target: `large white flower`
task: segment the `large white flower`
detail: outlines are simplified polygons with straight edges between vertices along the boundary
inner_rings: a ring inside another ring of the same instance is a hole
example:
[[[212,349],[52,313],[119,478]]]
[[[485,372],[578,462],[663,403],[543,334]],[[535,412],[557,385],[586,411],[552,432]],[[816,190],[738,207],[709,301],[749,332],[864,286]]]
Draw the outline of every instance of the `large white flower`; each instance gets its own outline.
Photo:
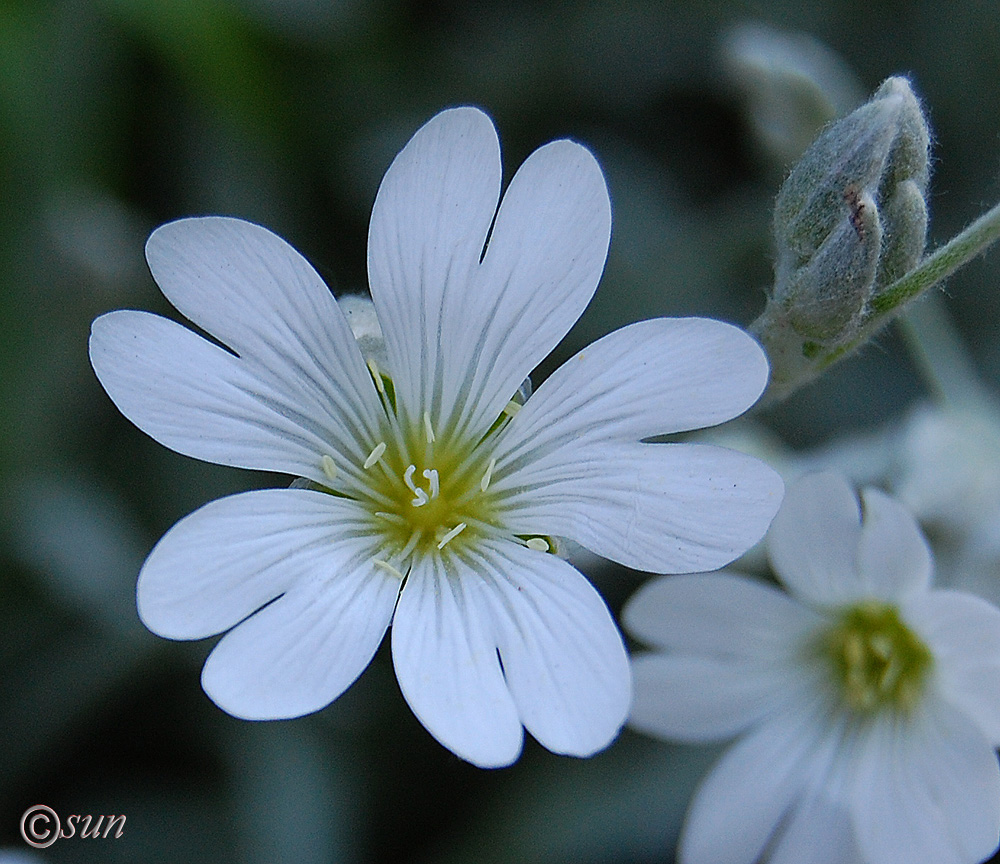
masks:
[[[789,593],[748,577],[725,573],[670,577],[653,581],[628,602],[623,617],[631,633],[669,653],[648,653],[634,659],[636,696],[631,721],[638,729],[672,739],[701,742],[741,735],[701,784],[690,807],[681,840],[680,860],[689,864],[749,864],[763,857],[773,864],[968,864],[986,859],[997,846],[1000,827],[1000,772],[994,748],[1000,741],[1000,610],[973,595],[931,588],[931,553],[913,518],[896,501],[873,489],[863,493],[863,523],[854,492],[835,474],[813,474],[793,483],[767,537],[772,565]]]
[[[565,140],[538,149],[515,174],[498,212],[501,166],[496,130],[481,111],[462,107],[441,113],[421,128],[388,169],[375,202],[369,237],[370,288],[385,340],[385,368],[365,360],[337,303],[310,265],[283,241],[257,225],[225,218],[186,219],[158,228],[146,246],[151,272],[172,305],[231,352],[164,318],[137,311],[116,311],[94,321],[90,357],[99,378],[120,411],[159,443],[210,462],[300,475],[310,487],[255,491],[212,502],[181,521],[155,546],[138,579],[139,614],[151,630],[170,639],[198,639],[229,630],[204,664],[203,686],[215,703],[236,716],[253,719],[294,717],[323,708],[345,690],[368,664],[390,623],[393,663],[403,695],[426,728],[456,754],[483,767],[511,763],[521,751],[524,726],[551,751],[585,756],[609,744],[623,723],[630,700],[630,671],[620,635],[602,599],[581,574],[551,551],[552,537],[563,536],[628,566],[665,572],[720,567],[760,538],[776,510],[783,486],[770,468],[742,454],[708,446],[641,443],[643,438],[719,423],[747,409],[764,387],[768,367],[760,347],[735,327],[700,319],[643,321],[598,340],[552,375],[523,406],[512,400],[526,376],[563,337],[591,299],[604,265],[610,234],[610,205],[602,173],[587,149]]]

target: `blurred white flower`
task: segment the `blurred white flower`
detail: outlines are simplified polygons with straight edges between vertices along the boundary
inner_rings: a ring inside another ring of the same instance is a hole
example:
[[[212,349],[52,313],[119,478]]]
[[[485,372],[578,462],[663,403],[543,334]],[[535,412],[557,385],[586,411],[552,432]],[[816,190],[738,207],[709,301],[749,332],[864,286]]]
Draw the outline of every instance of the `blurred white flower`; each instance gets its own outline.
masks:
[[[943,579],[949,586],[971,591],[995,603],[1000,602],[1000,446],[1000,420],[992,402],[984,399],[977,403],[964,404],[922,405],[913,411],[902,428],[888,473],[887,483],[927,529],[933,537]]]
[[[0,851],[0,864],[43,864],[43,859],[36,854],[25,850],[2,848]]]
[[[564,139],[537,150],[514,175],[498,212],[501,166],[496,130],[480,110],[461,108],[440,113],[422,128],[396,158],[379,188],[370,225],[368,259],[372,295],[385,350],[385,366],[364,356],[336,301],[310,265],[282,240],[254,224],[222,218],[180,220],[157,229],[146,247],[151,271],[170,302],[231,352],[166,319],[136,311],[113,312],[94,321],[90,353],[97,376],[122,413],[162,444],[208,462],[300,475],[298,488],[255,491],[211,502],[173,527],[150,554],[138,581],[139,614],[150,629],[168,638],[195,639],[229,630],[205,663],[205,692],[227,712],[248,719],[288,718],[318,710],[339,696],[369,663],[391,621],[393,665],[404,697],[429,732],[458,755],[480,766],[502,766],[518,758],[525,728],[554,752],[586,756],[608,745],[625,721],[632,685],[620,633],[600,596],[579,572],[552,553],[551,538],[562,535],[627,566],[664,572],[717,568],[762,536],[782,495],[778,475],[752,457],[711,446],[640,443],[646,437],[719,423],[743,411],[759,396],[768,375],[764,354],[748,335],[720,322],[698,319],[644,321],[610,334],[566,362],[523,405],[512,399],[525,377],[564,336],[594,295],[610,238],[610,204],[601,170],[587,149]],[[363,333],[379,341],[370,320]]]
[[[812,474],[792,484],[767,537],[773,567],[789,593],[748,577],[725,573],[670,577],[647,584],[627,605],[623,618],[630,632],[666,653],[649,653],[634,659],[636,696],[631,721],[638,729],[672,739],[701,742],[741,736],[702,782],[689,809],[681,840],[680,860],[689,864],[748,864],[762,858],[774,864],[862,862],[876,864],[968,864],[986,859],[997,846],[1000,827],[1000,770],[994,748],[1000,741],[1000,610],[973,595],[931,588],[932,556],[913,518],[896,501],[873,489],[863,493],[863,522],[853,490],[835,474]]]
[[[917,407],[907,419],[901,434],[891,472],[891,481],[896,493],[921,522],[958,537],[968,537],[980,521],[1000,511],[1000,424],[995,414],[984,406],[934,406],[925,404]]]

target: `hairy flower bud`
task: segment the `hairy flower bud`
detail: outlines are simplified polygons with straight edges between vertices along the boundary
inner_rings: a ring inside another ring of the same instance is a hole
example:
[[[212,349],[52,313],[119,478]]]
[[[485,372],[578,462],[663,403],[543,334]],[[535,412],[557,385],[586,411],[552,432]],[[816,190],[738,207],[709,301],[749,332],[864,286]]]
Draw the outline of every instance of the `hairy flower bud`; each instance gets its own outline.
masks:
[[[927,225],[926,191],[929,172],[929,133],[921,108],[906,79],[896,76],[885,81],[869,102],[825,129],[792,170],[777,196],[774,218],[776,246],[775,281],[764,313],[751,328],[769,351],[772,364],[772,397],[781,395],[821,371],[812,361],[849,347],[869,317],[881,291],[914,267],[923,255]]]
[[[906,78],[894,77],[887,79],[875,94],[875,98],[900,98],[901,104],[898,119],[899,128],[891,146],[878,196],[885,241],[875,288],[875,294],[909,271],[920,261],[926,243],[927,219],[926,195],[929,178],[929,128],[920,106]]]

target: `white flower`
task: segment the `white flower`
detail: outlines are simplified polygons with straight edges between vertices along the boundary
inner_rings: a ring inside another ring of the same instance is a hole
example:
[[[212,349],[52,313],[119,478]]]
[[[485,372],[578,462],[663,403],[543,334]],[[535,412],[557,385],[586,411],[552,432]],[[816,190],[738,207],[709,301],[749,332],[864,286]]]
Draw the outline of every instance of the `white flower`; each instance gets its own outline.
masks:
[[[892,499],[873,489],[863,493],[864,524],[853,491],[835,474],[813,474],[793,483],[767,537],[773,567],[789,593],[750,578],[725,573],[670,577],[647,584],[626,606],[623,619],[632,633],[669,653],[649,653],[634,659],[636,696],[631,722],[640,730],[674,739],[701,742],[741,735],[701,784],[690,807],[681,840],[680,860],[689,864],[749,864],[762,856],[774,864],[811,864],[862,861],[872,864],[968,864],[986,858],[997,846],[1000,827],[1000,767],[993,749],[1000,741],[1000,610],[973,595],[931,588],[932,556],[912,517]]]
[[[924,404],[917,407],[907,418],[895,447],[890,479],[898,496],[921,521],[952,536],[964,538],[974,533],[979,523],[1000,511],[1000,424],[992,405],[938,407]]]
[[[996,406],[988,398],[976,402],[918,406],[906,420],[893,450],[893,457],[886,472],[888,484],[926,528],[934,539],[941,579],[951,587],[973,592],[994,603],[1000,602],[1000,423]]]
[[[368,256],[371,291],[385,343],[386,368],[366,362],[335,300],[309,264],[282,240],[256,225],[224,218],[187,219],[160,227],[149,240],[146,253],[153,275],[172,305],[231,352],[162,317],[135,311],[115,311],[93,322],[91,361],[106,390],[124,415],[163,445],[206,461],[301,476],[309,487],[254,491],[209,503],[167,532],[139,574],[138,611],[150,630],[172,639],[198,639],[228,630],[205,663],[202,686],[219,707],[242,719],[288,718],[318,710],[337,698],[367,666],[392,621],[392,658],[403,695],[426,728],[453,752],[480,766],[499,766],[517,759],[525,728],[554,752],[587,756],[610,743],[623,723],[630,700],[630,671],[620,635],[601,597],[578,571],[551,552],[551,538],[561,535],[633,568],[680,571],[722,566],[762,536],[781,496],[781,482],[768,467],[742,454],[707,446],[641,443],[642,438],[719,423],[749,407],[765,385],[767,364],[758,345],[735,327],[700,319],[643,321],[602,338],[554,373],[523,406],[510,400],[528,374],[563,337],[591,299],[603,268],[610,236],[610,204],[601,171],[587,149],[565,140],[538,149],[515,174],[498,212],[501,166],[496,130],[481,111],[460,107],[428,121],[396,158],[382,182],[371,219]]]

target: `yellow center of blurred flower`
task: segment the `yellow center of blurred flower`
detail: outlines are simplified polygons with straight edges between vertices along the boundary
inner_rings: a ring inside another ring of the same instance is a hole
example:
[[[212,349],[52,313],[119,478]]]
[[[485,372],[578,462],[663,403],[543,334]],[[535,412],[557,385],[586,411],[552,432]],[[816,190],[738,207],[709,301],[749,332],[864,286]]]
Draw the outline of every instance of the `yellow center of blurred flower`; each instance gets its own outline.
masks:
[[[822,637],[822,650],[833,666],[835,678],[849,707],[856,712],[868,713],[888,708],[907,712],[916,705],[922,693],[933,658],[929,649],[902,620],[896,607],[876,600],[867,600],[845,609],[835,624]]]

